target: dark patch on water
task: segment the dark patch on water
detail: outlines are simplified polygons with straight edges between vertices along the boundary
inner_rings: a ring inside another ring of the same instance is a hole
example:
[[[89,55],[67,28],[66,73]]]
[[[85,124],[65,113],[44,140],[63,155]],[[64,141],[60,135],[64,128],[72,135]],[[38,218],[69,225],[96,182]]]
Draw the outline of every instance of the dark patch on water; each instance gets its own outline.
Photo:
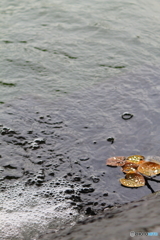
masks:
[[[35,49],[45,52],[48,50],[43,48],[38,47],[34,47]]]
[[[26,41],[19,41],[19,43],[24,43],[24,44],[28,42]]]
[[[8,44],[13,43],[13,41],[7,40],[3,40],[4,43]]]
[[[7,86],[12,87],[17,85],[14,83],[9,83],[1,81],[0,80],[0,85],[3,86]]]
[[[126,68],[126,66],[122,66],[124,65],[120,66],[116,65],[118,66],[113,66],[105,64],[99,64],[100,67],[105,67],[119,69]]]

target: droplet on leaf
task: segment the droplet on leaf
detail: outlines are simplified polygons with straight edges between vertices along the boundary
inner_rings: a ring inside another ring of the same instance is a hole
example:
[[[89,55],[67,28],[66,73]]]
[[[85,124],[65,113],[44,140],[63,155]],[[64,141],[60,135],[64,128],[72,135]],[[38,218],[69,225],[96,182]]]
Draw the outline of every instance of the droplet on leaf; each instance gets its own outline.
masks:
[[[153,162],[145,162],[141,164],[140,164],[138,168],[138,171],[143,174],[147,176],[151,176],[149,177],[154,176],[160,174],[160,164]]]
[[[130,173],[126,174],[125,178],[121,179],[120,178],[120,182],[123,186],[130,187],[140,187],[145,185],[145,180],[143,176],[141,174],[137,173]]]
[[[126,162],[124,166],[122,166],[122,171],[125,173],[135,173],[137,170],[138,166],[139,165],[131,162]]]
[[[112,157],[107,159],[106,164],[106,165],[113,166],[123,166],[125,163],[125,157],[123,156],[119,156],[115,157]]]
[[[142,164],[140,163],[145,162],[145,160],[144,156],[138,155],[133,155],[128,157],[127,156],[126,162],[131,162],[137,164]]]

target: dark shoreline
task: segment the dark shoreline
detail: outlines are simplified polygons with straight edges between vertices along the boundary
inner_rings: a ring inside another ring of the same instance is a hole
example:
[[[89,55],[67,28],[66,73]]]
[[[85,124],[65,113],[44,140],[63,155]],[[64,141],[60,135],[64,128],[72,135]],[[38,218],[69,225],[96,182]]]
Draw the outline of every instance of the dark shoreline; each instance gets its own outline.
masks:
[[[54,240],[52,239],[61,240],[96,240],[98,239],[103,240],[109,239],[110,240],[128,240],[135,239],[139,240],[152,239],[159,239],[160,235],[160,203],[160,191],[150,195],[139,201],[134,202],[120,206],[114,207],[111,209],[106,209],[103,214],[99,214],[94,217],[89,217],[83,220],[78,222],[75,226],[67,228],[56,233],[52,233],[50,229],[50,233],[46,233],[40,236],[39,236],[38,240]],[[149,232],[155,232],[159,236],[145,236]],[[131,237],[130,234],[131,231],[134,231],[136,235],[135,238]]]

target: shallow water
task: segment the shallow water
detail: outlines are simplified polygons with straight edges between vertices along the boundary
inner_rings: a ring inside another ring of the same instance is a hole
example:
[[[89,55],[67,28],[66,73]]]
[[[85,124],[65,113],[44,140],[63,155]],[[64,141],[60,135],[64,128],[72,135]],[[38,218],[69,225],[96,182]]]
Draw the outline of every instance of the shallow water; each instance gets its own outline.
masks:
[[[26,186],[34,186],[39,188],[40,192],[44,191],[45,183],[61,178],[70,183],[68,190],[61,193],[64,197],[64,201],[60,200],[61,204],[68,203],[76,208],[74,209],[82,214],[95,214],[105,208],[109,208],[114,205],[137,200],[151,193],[150,189],[146,186],[134,189],[122,187],[119,182],[119,178],[123,177],[123,174],[119,168],[111,168],[105,165],[107,157],[119,155],[126,156],[136,154],[141,154],[145,156],[160,156],[159,137],[159,83],[160,68],[147,66],[137,70],[133,71],[120,77],[112,78],[109,82],[102,84],[98,84],[82,92],[78,92],[64,98],[49,102],[39,97],[34,97],[30,95],[15,101],[9,104],[5,104],[1,110],[1,164],[1,191],[7,182],[12,184],[16,181],[23,181]],[[122,114],[126,111],[130,112],[134,116],[129,120],[122,120]],[[159,183],[155,182],[149,181],[151,186],[155,191],[159,190]],[[114,144],[112,144],[106,140],[110,137],[114,138]],[[59,199],[55,196],[54,202],[59,205]],[[8,208],[4,205],[2,209],[4,213]],[[35,229],[32,225],[31,232],[35,233]],[[25,227],[22,220],[21,230]],[[46,201],[51,196],[47,194]],[[54,231],[58,228],[54,226]],[[45,211],[46,205],[43,206]]]

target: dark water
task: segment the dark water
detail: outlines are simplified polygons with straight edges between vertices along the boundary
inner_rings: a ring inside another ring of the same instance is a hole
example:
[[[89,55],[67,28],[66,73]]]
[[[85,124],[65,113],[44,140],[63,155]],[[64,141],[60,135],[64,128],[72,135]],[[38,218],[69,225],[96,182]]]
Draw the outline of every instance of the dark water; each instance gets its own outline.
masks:
[[[126,156],[134,154],[141,154],[145,156],[160,156],[159,139],[159,123],[160,119],[159,108],[159,83],[160,67],[146,66],[138,70],[137,69],[127,74],[111,79],[105,83],[96,85],[81,92],[74,93],[68,97],[62,98],[56,101],[48,102],[39,97],[27,96],[5,105],[1,109],[1,164],[1,191],[7,183],[15,184],[24,183],[17,187],[23,189],[19,194],[26,197],[28,193],[28,185],[33,188],[32,192],[37,192],[37,198],[41,197],[49,200],[50,205],[54,199],[55,204],[60,203],[67,203],[71,204],[70,213],[76,217],[78,213],[72,211],[80,211],[81,213],[94,214],[98,211],[116,204],[137,200],[151,192],[147,186],[136,189],[122,187],[118,181],[123,175],[119,168],[110,168],[105,165],[106,159],[111,156],[122,155]],[[126,111],[134,115],[130,120],[123,120],[121,116]],[[60,186],[61,195],[59,195],[51,190],[53,186]],[[153,182],[149,183],[155,191],[159,190],[159,183]],[[4,205],[2,208],[3,213],[9,212],[10,208]],[[43,223],[41,215],[40,217],[42,224],[46,225],[54,219],[52,215],[47,223]],[[112,136],[115,140],[113,144],[106,140]],[[29,205],[30,207],[30,202],[23,202],[24,209]],[[19,207],[11,210],[15,213],[19,212]],[[41,209],[46,208],[42,200]],[[12,193],[13,199],[17,199],[16,194]],[[8,199],[9,191],[8,195],[5,195],[5,199]],[[19,224],[25,225],[22,220]],[[2,223],[4,227],[7,221]],[[53,228],[57,227],[52,223]],[[34,229],[32,225],[29,229]],[[38,203],[33,206],[39,206]]]

